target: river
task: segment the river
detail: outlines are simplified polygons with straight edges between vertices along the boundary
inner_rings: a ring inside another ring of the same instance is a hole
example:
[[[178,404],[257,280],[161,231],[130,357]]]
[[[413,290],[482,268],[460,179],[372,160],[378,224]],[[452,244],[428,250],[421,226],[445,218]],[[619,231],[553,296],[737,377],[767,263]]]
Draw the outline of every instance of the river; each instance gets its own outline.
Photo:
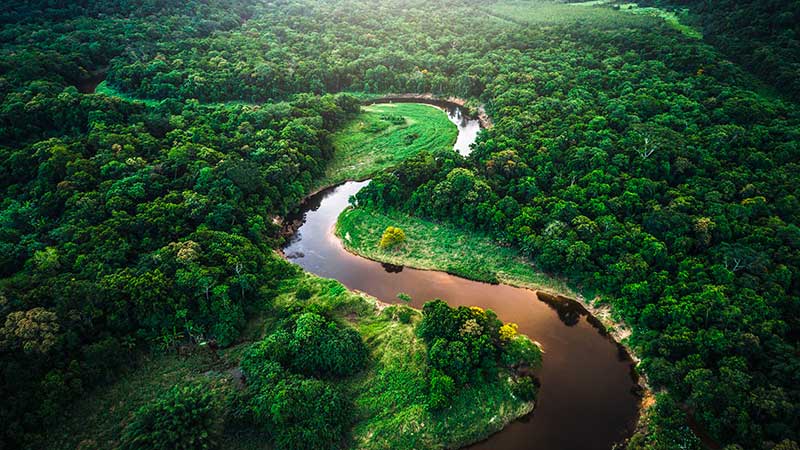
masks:
[[[543,365],[536,374],[541,383],[535,412],[511,424],[485,441],[472,445],[471,449],[495,449],[608,450],[631,435],[638,417],[640,401],[632,361],[624,348],[613,341],[579,303],[565,298],[556,298],[526,289],[471,281],[441,272],[412,269],[381,264],[347,252],[332,231],[338,216],[348,205],[348,199],[370,181],[345,183],[318,193],[307,200],[298,214],[303,223],[284,248],[286,258],[318,276],[337,279],[350,289],[362,291],[387,302],[398,302],[396,295],[403,291],[412,297],[412,305],[420,308],[425,301],[439,297],[452,305],[475,305],[495,311],[500,319],[517,323],[520,331],[540,343],[544,351]],[[460,108],[450,105],[448,115],[459,128],[458,151],[465,155],[478,132],[470,135],[474,122],[461,113]]]

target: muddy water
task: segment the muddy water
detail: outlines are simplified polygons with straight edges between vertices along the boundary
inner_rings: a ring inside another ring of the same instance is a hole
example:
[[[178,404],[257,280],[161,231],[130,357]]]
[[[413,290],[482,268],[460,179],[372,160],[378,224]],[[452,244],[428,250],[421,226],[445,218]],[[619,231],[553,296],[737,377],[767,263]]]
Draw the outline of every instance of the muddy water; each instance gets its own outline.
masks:
[[[502,321],[517,322],[520,331],[541,343],[545,353],[542,367],[537,375],[541,383],[536,409],[531,415],[513,423],[487,440],[470,447],[476,449],[547,449],[574,450],[611,449],[614,444],[630,436],[638,416],[639,398],[635,395],[636,383],[632,374],[632,363],[625,350],[609,339],[577,302],[536,293],[526,289],[476,282],[439,272],[419,270],[387,265],[365,259],[347,252],[332,231],[338,216],[347,207],[349,198],[369,182],[347,182],[309,198],[300,212],[304,222],[284,249],[287,258],[308,271],[324,277],[337,279],[349,288],[362,291],[388,302],[397,302],[397,293],[404,292],[411,296],[413,306],[420,307],[427,300],[440,298],[452,305],[474,305],[494,310]]]

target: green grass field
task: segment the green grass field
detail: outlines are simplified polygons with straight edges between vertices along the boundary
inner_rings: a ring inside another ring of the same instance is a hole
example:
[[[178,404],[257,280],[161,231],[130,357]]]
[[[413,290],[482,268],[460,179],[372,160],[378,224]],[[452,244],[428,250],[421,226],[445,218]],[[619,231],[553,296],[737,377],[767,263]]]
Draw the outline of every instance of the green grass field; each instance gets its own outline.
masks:
[[[604,5],[605,2],[561,3],[539,0],[506,0],[480,7],[483,12],[492,16],[515,23],[523,25],[532,25],[543,27],[550,25],[558,25],[571,24],[581,21],[589,21],[610,26],[630,26],[641,25],[652,18],[640,17],[622,13]]]
[[[480,9],[490,15],[519,24],[544,26],[559,24],[568,24],[580,21],[590,21],[594,23],[603,23],[609,26],[645,26],[655,20],[662,20],[669,26],[694,39],[702,39],[702,33],[696,29],[684,23],[686,18],[687,11],[674,12],[654,7],[639,7],[637,3],[616,2],[612,0],[599,0],[571,3],[558,3],[550,1],[534,0],[509,0],[495,3]],[[619,8],[615,10],[611,5],[615,5]]]
[[[394,166],[403,160],[424,150],[446,149],[452,147],[457,137],[457,128],[448,118],[445,112],[430,105],[411,103],[396,103],[394,104],[379,104],[362,107],[362,112],[333,135],[332,140],[335,151],[332,161],[328,165],[324,178],[319,181],[319,186],[327,186],[334,185],[346,180],[359,180],[367,178],[381,171]]]
[[[536,270],[529,261],[512,248],[501,246],[489,237],[476,232],[468,232],[450,225],[437,223],[414,217],[398,212],[382,212],[364,208],[351,208],[341,213],[336,226],[336,233],[348,250],[373,260],[423,269],[439,270],[478,281],[496,282],[577,297],[576,293],[564,283]],[[405,231],[406,241],[398,247],[386,250],[380,249],[378,245],[381,235],[387,226],[397,226]]]

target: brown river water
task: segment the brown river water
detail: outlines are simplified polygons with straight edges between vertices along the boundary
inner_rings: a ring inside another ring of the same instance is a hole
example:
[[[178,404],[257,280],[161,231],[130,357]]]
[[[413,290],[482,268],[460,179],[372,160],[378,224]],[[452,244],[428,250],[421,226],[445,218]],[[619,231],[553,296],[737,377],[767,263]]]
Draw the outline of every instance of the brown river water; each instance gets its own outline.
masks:
[[[346,251],[332,231],[338,216],[348,205],[348,199],[370,181],[345,183],[312,196],[302,206],[297,216],[303,223],[284,248],[286,258],[317,275],[338,280],[350,289],[362,291],[387,302],[397,303],[397,293],[404,292],[412,297],[412,306],[419,307],[426,301],[439,297],[452,305],[478,306],[493,310],[501,320],[518,323],[520,331],[540,343],[544,351],[543,365],[536,373],[541,384],[534,413],[511,424],[485,441],[472,445],[470,449],[497,449],[608,450],[631,435],[638,418],[640,402],[632,360],[624,349],[612,340],[578,302],[561,297],[555,297],[521,288],[476,282],[444,273],[386,265],[354,255]],[[448,115],[461,131],[471,121],[451,106]],[[469,146],[460,141],[459,153],[468,153]],[[475,140],[476,130],[468,139]]]

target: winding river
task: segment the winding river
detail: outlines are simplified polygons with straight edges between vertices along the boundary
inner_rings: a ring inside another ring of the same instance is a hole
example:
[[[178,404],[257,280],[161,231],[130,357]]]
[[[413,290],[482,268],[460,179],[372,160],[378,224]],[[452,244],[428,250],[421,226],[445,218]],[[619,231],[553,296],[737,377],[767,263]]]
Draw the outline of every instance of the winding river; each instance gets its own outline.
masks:
[[[318,276],[337,279],[349,288],[365,292],[387,302],[396,302],[399,291],[409,294],[415,307],[421,307],[426,300],[440,298],[452,305],[474,305],[494,310],[500,319],[518,323],[520,332],[538,341],[545,350],[543,364],[537,375],[541,383],[535,412],[511,424],[487,440],[469,447],[476,449],[504,449],[607,450],[630,436],[638,418],[639,402],[633,364],[627,352],[607,336],[604,331],[579,303],[565,298],[551,296],[526,289],[471,281],[441,272],[420,270],[381,264],[347,252],[332,231],[339,214],[348,206],[348,199],[370,181],[345,183],[312,196],[305,202],[297,216],[303,223],[284,248],[285,257]],[[455,105],[445,105],[449,117],[459,128],[459,137],[454,149],[466,155],[478,132],[477,121],[469,119]]]

